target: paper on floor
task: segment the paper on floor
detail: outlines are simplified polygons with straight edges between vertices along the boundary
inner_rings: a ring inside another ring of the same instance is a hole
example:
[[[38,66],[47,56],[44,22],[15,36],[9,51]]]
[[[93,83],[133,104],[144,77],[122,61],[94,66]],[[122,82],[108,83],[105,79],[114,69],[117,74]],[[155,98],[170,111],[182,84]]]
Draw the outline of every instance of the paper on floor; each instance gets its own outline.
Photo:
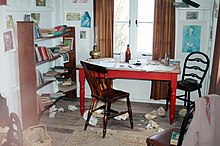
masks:
[[[77,107],[73,105],[68,105],[68,110],[73,111],[77,110]]]
[[[96,125],[98,121],[97,117],[96,119],[92,114],[89,121],[89,123],[90,125],[95,126],[96,126]],[[83,117],[85,121],[86,119],[87,121],[88,113],[88,109],[86,112],[85,111]]]
[[[159,128],[159,125],[157,123],[152,120],[150,120],[147,125],[146,128],[147,129],[154,129]]]
[[[129,116],[128,112],[127,114],[126,112],[125,114],[114,117],[114,119],[122,121],[120,120],[126,120]]]

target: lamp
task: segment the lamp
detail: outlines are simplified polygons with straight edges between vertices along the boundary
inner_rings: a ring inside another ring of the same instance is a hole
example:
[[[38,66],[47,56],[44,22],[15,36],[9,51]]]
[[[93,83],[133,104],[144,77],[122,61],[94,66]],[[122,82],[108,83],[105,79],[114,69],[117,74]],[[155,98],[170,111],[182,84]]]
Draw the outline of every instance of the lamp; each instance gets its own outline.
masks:
[[[94,44],[93,49],[94,50],[90,51],[90,56],[93,58],[91,59],[96,59],[100,57],[100,50],[98,49],[97,42],[97,31],[95,26],[94,29]]]

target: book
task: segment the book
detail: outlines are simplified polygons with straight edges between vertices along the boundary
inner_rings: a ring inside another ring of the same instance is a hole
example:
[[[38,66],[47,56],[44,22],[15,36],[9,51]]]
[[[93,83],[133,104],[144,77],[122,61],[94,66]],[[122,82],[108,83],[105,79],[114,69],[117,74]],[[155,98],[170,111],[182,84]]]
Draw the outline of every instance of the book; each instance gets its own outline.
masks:
[[[170,140],[170,144],[173,145],[177,145],[179,137],[179,133],[175,132],[172,132],[171,139]]]

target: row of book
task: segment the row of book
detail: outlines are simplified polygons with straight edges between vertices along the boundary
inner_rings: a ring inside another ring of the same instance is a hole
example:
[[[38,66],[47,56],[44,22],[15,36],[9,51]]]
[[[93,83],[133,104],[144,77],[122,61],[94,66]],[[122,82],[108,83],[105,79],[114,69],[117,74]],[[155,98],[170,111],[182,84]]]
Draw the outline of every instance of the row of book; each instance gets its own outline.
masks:
[[[54,55],[50,49],[48,49],[44,46],[36,46],[35,49],[36,62],[38,62],[51,59],[54,58]]]

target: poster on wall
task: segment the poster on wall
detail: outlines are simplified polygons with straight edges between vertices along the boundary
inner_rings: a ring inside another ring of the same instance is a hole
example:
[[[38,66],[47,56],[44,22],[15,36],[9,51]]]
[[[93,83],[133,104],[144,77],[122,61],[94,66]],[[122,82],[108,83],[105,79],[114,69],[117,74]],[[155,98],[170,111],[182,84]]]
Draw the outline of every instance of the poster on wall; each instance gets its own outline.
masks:
[[[14,51],[15,51],[15,46],[14,42],[13,29],[9,29],[7,30],[3,33],[4,43],[5,48],[5,52]]]
[[[81,27],[83,27],[90,28],[91,26],[91,19],[90,15],[88,11],[85,11],[83,15],[82,14],[81,23]]]
[[[80,13],[73,12],[71,13],[67,13],[66,17],[66,21],[79,21],[81,16]]]
[[[191,52],[200,51],[201,35],[201,25],[183,25],[183,29],[182,42],[182,52]]]

